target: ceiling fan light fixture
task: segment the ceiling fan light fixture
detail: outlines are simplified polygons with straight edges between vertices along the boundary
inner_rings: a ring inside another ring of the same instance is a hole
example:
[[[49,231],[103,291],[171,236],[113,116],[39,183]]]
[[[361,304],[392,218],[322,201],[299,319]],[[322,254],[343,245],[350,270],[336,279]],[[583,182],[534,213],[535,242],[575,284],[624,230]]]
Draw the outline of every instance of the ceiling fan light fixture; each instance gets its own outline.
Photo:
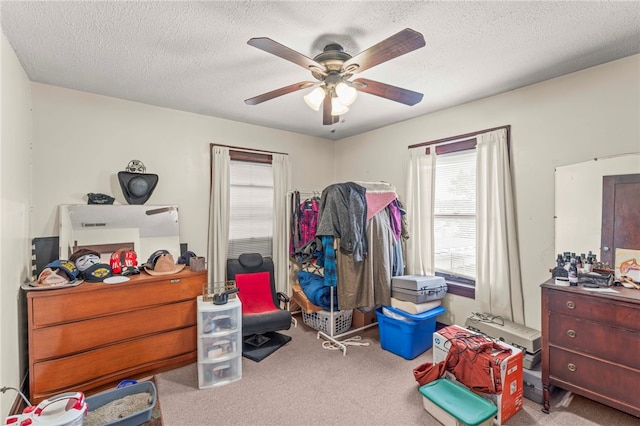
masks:
[[[339,98],[338,97],[334,97],[330,100],[332,101],[331,114],[331,115],[336,116],[338,116],[344,114],[350,110],[346,106],[341,103]]]
[[[325,95],[325,90],[321,87],[317,87],[303,98],[309,107],[318,112],[320,107],[321,106],[326,94]]]
[[[335,90],[336,94],[339,99],[341,104],[345,106],[351,105],[355,100],[357,96],[357,91],[355,88],[344,82],[341,82],[336,85]]]

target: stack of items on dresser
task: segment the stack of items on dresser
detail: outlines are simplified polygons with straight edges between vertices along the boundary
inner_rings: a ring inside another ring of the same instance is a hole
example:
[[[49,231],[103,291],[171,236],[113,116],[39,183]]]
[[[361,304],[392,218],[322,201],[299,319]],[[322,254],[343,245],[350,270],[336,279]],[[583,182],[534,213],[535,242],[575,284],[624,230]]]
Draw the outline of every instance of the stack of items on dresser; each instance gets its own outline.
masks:
[[[406,359],[413,359],[427,350],[432,346],[432,335],[435,330],[436,317],[446,311],[440,306],[442,298],[446,295],[447,287],[445,280],[441,277],[418,275],[405,275],[392,277],[391,284],[391,306],[382,306],[376,310],[379,326],[381,347]]]

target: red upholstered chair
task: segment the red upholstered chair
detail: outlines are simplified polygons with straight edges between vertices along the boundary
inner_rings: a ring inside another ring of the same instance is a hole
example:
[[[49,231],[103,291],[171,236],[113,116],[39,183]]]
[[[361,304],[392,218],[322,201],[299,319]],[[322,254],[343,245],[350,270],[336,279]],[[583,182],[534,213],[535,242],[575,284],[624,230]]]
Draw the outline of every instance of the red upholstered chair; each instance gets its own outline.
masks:
[[[239,291],[238,296],[242,304],[242,334],[245,338],[243,348],[243,354],[248,350],[247,345],[255,347],[261,347],[271,340],[277,340],[282,343],[274,349],[274,351],[289,341],[290,337],[275,332],[279,330],[286,330],[290,328],[292,319],[291,313],[279,305],[288,303],[289,298],[282,293],[276,292],[272,258],[263,258],[259,253],[241,254],[238,259],[228,259],[227,264],[227,279],[234,280]],[[271,342],[272,346],[277,342]]]

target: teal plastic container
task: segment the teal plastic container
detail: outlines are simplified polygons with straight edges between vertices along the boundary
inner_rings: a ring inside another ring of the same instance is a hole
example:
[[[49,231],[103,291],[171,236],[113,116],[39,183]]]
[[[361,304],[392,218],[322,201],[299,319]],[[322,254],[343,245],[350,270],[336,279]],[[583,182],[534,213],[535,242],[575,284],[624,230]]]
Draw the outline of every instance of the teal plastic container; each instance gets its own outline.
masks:
[[[435,406],[453,418],[459,423],[468,426],[478,426],[484,423],[492,424],[492,419],[496,415],[498,410],[496,406],[487,400],[477,395],[471,391],[447,379],[438,379],[420,387],[419,390],[425,400],[425,409],[437,418],[439,413],[434,413],[430,411]]]
[[[436,323],[436,317],[447,311],[442,307],[437,307],[428,311],[416,315],[388,306],[383,307],[393,313],[401,316],[405,319],[398,319],[389,317],[384,314],[381,307],[376,310],[381,346],[385,350],[389,351],[408,360],[413,359],[427,350],[432,347]]]

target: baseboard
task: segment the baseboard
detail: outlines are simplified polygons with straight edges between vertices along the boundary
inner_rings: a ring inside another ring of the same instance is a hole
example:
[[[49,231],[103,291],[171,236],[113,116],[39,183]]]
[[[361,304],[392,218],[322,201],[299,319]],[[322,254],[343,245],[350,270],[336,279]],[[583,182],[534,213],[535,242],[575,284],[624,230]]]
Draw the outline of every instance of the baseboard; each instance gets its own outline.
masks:
[[[21,414],[27,406],[26,402],[24,400],[20,395],[21,394],[16,393],[16,397],[11,407],[8,415],[10,416],[14,415]],[[26,375],[23,379],[22,383],[20,388],[23,394],[27,395],[27,391],[28,375]]]

